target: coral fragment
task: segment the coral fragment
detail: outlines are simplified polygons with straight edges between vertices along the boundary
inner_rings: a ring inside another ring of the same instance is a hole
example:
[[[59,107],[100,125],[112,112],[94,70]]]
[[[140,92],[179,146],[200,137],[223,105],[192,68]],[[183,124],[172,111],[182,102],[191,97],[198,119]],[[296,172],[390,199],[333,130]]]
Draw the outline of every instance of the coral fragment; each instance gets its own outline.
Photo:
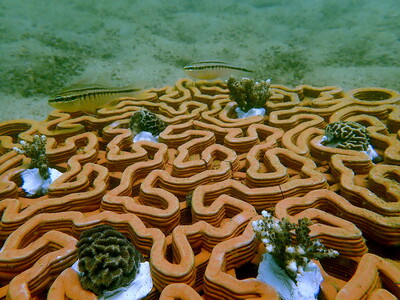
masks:
[[[83,232],[77,244],[79,255],[79,270],[84,274],[79,278],[83,288],[87,289],[93,292],[97,295],[102,294],[107,291],[111,291],[127,285],[135,278],[138,272],[141,259],[141,255],[122,233],[119,232],[111,226],[105,225],[100,225]]]

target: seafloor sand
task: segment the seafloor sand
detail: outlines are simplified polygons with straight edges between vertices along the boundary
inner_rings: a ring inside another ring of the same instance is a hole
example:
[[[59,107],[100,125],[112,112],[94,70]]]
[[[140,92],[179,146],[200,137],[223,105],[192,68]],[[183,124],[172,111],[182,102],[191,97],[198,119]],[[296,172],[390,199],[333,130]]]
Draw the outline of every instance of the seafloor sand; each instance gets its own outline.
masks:
[[[233,0],[177,1],[150,0],[144,1],[121,0],[112,2],[107,0],[85,1],[78,0],[44,1],[1,0],[0,5],[0,59],[0,121],[21,118],[42,120],[52,108],[47,105],[48,97],[70,83],[81,81],[100,81],[119,86],[138,82],[144,87],[157,87],[174,83],[176,79],[185,76],[181,67],[196,59],[222,59],[232,63],[254,69],[256,78],[271,78],[273,83],[292,85],[304,83],[315,85],[339,85],[346,89],[367,86],[378,86],[400,90],[400,0],[369,1],[365,0],[277,0],[273,1],[261,0],[237,1]]]

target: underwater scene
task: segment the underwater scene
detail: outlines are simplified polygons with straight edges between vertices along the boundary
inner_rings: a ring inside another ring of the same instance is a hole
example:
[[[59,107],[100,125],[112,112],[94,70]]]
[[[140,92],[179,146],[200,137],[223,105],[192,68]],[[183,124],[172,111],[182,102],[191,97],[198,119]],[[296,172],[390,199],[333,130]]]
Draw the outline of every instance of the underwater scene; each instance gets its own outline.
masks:
[[[400,299],[400,2],[396,0],[251,0],[197,1],[189,0],[43,1],[1,0],[0,8],[0,299],[162,299],[166,300],[237,299]]]
[[[400,47],[399,0],[374,1],[370,0],[308,0],[304,1],[286,0],[167,1],[153,0],[145,1],[119,0],[111,3],[105,0],[91,1],[63,0],[50,4],[45,0],[27,1],[1,0],[0,5],[0,23],[1,29],[0,94],[2,106],[0,120],[27,118],[39,120],[46,118],[51,109],[46,102],[48,98],[71,84],[82,82],[91,83],[96,82],[114,86],[123,86],[138,84],[143,88],[160,87],[173,84],[176,80],[185,76],[182,68],[194,61],[211,60],[220,60],[254,70],[255,79],[271,79],[273,83],[294,86],[301,84],[309,84],[317,86],[338,85],[345,89],[373,86],[400,90]]]

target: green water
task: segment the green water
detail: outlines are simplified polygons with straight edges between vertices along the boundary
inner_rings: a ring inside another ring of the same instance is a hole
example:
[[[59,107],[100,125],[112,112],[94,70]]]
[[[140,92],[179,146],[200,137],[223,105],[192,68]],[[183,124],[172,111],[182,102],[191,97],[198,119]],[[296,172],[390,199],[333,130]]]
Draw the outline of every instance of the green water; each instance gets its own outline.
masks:
[[[305,83],[313,85],[339,85],[346,89],[368,86],[377,86],[400,90],[400,0],[302,0],[273,1],[259,0],[237,1],[233,0],[179,1],[152,0],[148,1],[109,0],[84,1],[72,0],[45,1],[1,0],[0,5],[0,99],[2,107],[0,121],[19,118],[44,119],[51,109],[47,104],[48,97],[72,82],[102,81],[114,86],[121,86],[138,82],[144,87],[159,87],[173,84],[177,79],[185,76],[181,67],[195,60],[218,59],[255,70],[255,77],[259,79],[271,78],[272,82],[293,86]]]

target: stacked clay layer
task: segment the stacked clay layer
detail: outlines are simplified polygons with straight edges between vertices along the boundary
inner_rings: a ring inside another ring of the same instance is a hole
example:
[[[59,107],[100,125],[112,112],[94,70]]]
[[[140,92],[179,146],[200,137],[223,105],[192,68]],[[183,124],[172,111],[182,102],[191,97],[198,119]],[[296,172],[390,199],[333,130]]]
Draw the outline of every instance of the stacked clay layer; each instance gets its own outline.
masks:
[[[396,299],[400,296],[400,93],[388,89],[366,88],[344,91],[338,87],[316,87],[303,85],[293,88],[271,84],[272,95],[265,104],[267,115],[237,119],[235,111],[237,104],[231,100],[225,83],[221,81],[196,81],[181,79],[173,86],[148,90],[139,98],[121,98],[115,106],[99,109],[96,115],[53,111],[45,121],[17,120],[0,122],[0,299],[96,299],[96,295],[82,288],[78,275],[71,267],[78,258],[76,243],[83,231],[98,225],[111,225],[126,237],[150,264],[153,289],[145,299],[280,299],[274,288],[257,279],[257,267],[265,250],[254,234],[251,223],[260,218],[261,210],[270,210],[278,219],[287,218],[293,223],[304,216],[312,220],[310,235],[341,254],[337,257],[317,262],[324,277],[319,297],[326,299]],[[32,141],[34,135],[45,135],[47,139],[46,153],[51,167],[64,173],[49,187],[48,194],[37,198],[28,198],[22,189],[21,174],[29,165],[29,159],[13,150],[22,141]],[[321,143],[326,125],[339,121],[351,121],[364,125],[369,133],[371,145],[382,159],[374,164],[368,155],[360,151],[332,148]],[[134,135],[129,129],[129,118],[143,108],[157,115],[167,126],[159,136],[158,143],[147,141],[133,142]]]

